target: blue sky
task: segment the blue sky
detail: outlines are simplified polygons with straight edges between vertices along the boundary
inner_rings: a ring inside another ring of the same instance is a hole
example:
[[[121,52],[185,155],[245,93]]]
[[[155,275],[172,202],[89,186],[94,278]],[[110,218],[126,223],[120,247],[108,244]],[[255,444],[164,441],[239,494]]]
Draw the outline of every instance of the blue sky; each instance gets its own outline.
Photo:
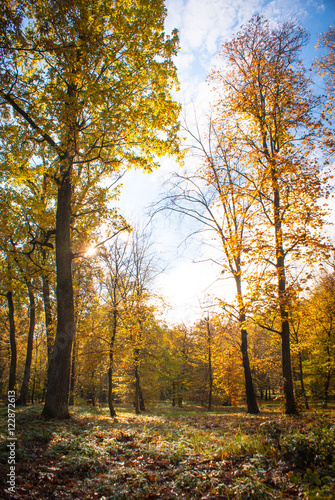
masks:
[[[293,18],[310,33],[310,42],[303,52],[305,66],[309,67],[316,53],[315,48],[320,33],[327,30],[335,20],[335,0],[167,0],[166,4],[168,11],[166,26],[167,34],[175,28],[179,29],[180,51],[175,61],[178,71],[181,89],[177,96],[183,107],[183,113],[192,118],[195,107],[198,116],[209,111],[210,91],[205,79],[215,63],[218,52],[223,42],[233,37],[241,25],[245,24],[255,13],[263,14],[271,22],[283,22]],[[191,238],[184,242],[192,228],[190,223],[161,215],[154,220],[154,236],[157,252],[162,260],[162,264],[166,269],[157,280],[157,291],[162,293],[172,306],[166,317],[170,322],[193,322],[202,315],[201,306],[208,294],[228,299],[231,294],[229,283],[217,279],[221,269],[209,262],[198,262],[210,257],[211,250],[201,245],[201,239]],[[124,177],[120,208],[129,221],[134,223],[146,221],[149,205],[159,200],[160,195],[164,190],[163,186],[173,171],[179,168],[172,160],[163,158],[160,169],[150,175],[139,172],[130,172]]]

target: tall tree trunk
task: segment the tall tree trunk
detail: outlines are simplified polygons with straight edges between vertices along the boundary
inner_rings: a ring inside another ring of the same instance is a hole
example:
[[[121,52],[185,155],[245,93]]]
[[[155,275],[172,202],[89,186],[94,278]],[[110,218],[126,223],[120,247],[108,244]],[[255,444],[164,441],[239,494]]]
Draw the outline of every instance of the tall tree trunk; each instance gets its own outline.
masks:
[[[245,383],[247,403],[247,412],[251,414],[258,414],[259,410],[253,383],[250,365],[248,352],[247,331],[243,325],[245,325],[245,315],[240,316],[241,347],[242,359],[244,371],[245,379]]]
[[[299,360],[299,376],[301,387],[302,396],[303,396],[305,403],[305,408],[308,409],[309,409],[307,394],[305,389],[304,380],[303,368],[302,359],[302,354],[299,348],[298,358]]]
[[[140,382],[139,367],[139,350],[135,348],[135,357],[134,355],[135,367],[134,371],[135,379],[135,399],[134,403],[135,409],[135,413],[139,415],[140,411],[145,411],[145,406],[143,394]]]
[[[285,408],[286,414],[297,414],[297,410],[294,395],[292,373],[290,341],[290,330],[288,318],[288,311],[287,302],[288,300],[286,288],[285,261],[285,256],[283,244],[280,195],[278,185],[278,173],[275,165],[272,165],[271,170],[273,194],[274,221],[275,237],[276,263],[276,267],[278,287],[279,308],[281,321],[282,360],[282,368],[285,403]]]
[[[326,349],[327,351],[327,364],[326,362],[327,370],[325,385],[324,396],[325,397],[324,402],[324,407],[327,408],[328,406],[328,401],[329,391],[331,376],[331,364],[330,348],[328,344]]]
[[[172,383],[172,407],[175,407],[176,405],[176,383],[174,380]]]
[[[109,352],[109,358],[108,381],[108,403],[111,417],[115,417],[116,415],[115,409],[113,403],[113,384],[114,352],[114,348],[117,329],[117,310],[115,306],[114,308],[112,316],[111,334]],[[114,301],[116,300],[114,296]],[[135,397],[136,400],[136,394]]]
[[[234,277],[237,291],[237,297],[239,308],[239,322],[241,338],[241,344],[242,362],[244,371],[245,385],[247,404],[247,412],[251,414],[258,414],[259,410],[253,383],[248,352],[248,344],[246,324],[246,319],[245,308],[242,294],[241,273],[241,269],[239,259],[236,266],[237,272]]]
[[[14,312],[14,308],[12,292],[7,292],[6,296],[8,304],[8,312],[10,332],[10,348],[11,352],[10,367],[9,378],[8,391],[12,391],[15,390],[16,380],[17,351],[16,342],[15,329]]]
[[[70,168],[60,181],[58,188],[58,199],[56,217],[56,256],[57,278],[57,329],[54,346],[48,371],[48,376],[46,397],[45,404],[42,415],[47,418],[69,418],[68,405],[71,359],[72,345],[75,333],[74,302],[72,278],[71,228],[71,189]]]
[[[48,276],[44,273],[42,277],[42,281],[43,287],[42,285],[44,308],[45,318],[45,322],[47,341],[47,346],[48,366],[50,362],[54,341],[55,334],[54,333],[54,328],[52,314],[52,310],[50,298],[50,286]]]
[[[77,347],[77,343],[76,338],[74,338],[73,345],[72,353],[71,368],[70,388],[69,403],[70,407],[72,405],[73,407],[74,403],[75,388],[76,380],[76,363]]]
[[[113,402],[113,354],[114,353],[110,352],[110,365],[108,371],[108,404],[110,412],[111,417],[115,417],[116,413]]]
[[[282,343],[282,365],[283,381],[285,400],[285,409],[287,414],[297,414],[297,410],[294,395],[292,373],[291,361],[290,342],[290,336],[289,323],[287,319],[282,321],[282,331],[281,335]]]
[[[144,397],[142,389],[140,382],[140,377],[139,379],[139,397],[140,409],[141,411],[145,411],[145,406]],[[139,377],[139,374],[138,375]]]
[[[135,368],[134,372],[135,378],[135,398],[134,402],[135,412],[137,415],[140,414],[140,403],[139,399],[140,389],[140,383],[138,371],[138,367],[135,363]]]
[[[141,411],[145,411],[145,407],[143,394],[140,382],[139,368],[140,354],[140,350],[137,346],[134,350],[135,375],[135,411],[137,415]],[[139,331],[139,335],[136,340],[138,346],[141,342],[142,334],[142,323],[141,319],[138,319]]]
[[[35,299],[34,294],[29,283],[28,282],[29,304],[29,328],[27,344],[27,349],[25,367],[23,379],[19,398],[17,402],[18,405],[26,406],[28,402],[28,393],[30,377],[33,348],[34,333],[35,327],[36,316],[35,311]]]
[[[209,318],[206,319],[207,333],[208,353],[208,361],[209,381],[209,385],[208,406],[208,411],[212,411],[212,401],[213,381],[212,358],[211,351],[211,333],[209,321]]]
[[[33,381],[31,397],[31,404],[34,404],[35,396],[36,381],[37,375],[37,370],[38,352],[38,344],[36,340],[35,345],[35,363],[34,370]]]

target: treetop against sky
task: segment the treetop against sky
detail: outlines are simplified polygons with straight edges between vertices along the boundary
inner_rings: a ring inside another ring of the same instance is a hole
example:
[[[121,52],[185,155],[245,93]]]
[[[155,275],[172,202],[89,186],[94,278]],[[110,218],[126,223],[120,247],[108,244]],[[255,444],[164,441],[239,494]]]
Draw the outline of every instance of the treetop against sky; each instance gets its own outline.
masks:
[[[331,0],[313,0],[307,4],[302,0],[276,0],[272,1],[256,0],[205,0],[168,0],[166,3],[168,14],[165,24],[168,33],[175,28],[179,29],[180,49],[175,59],[180,83],[180,90],[176,96],[183,106],[182,117],[186,117],[188,126],[193,126],[195,119],[195,114],[200,123],[205,123],[205,115],[210,113],[210,102],[214,99],[207,78],[212,68],[218,64],[218,53],[223,43],[231,39],[244,24],[258,12],[270,21],[270,27],[292,19],[309,32],[310,40],[301,53],[306,68],[310,67],[317,53],[316,46],[321,33],[329,29],[332,19],[335,19],[335,3]],[[166,264],[166,271],[158,278],[158,284],[174,308],[168,316],[173,321],[184,320],[192,322],[201,312],[201,304],[207,294],[222,297],[229,300],[231,294],[229,281],[221,277],[217,280],[219,273],[218,266],[207,258],[213,257],[213,248],[209,251],[205,237],[185,240],[192,231],[191,222],[177,218],[166,220],[165,214],[155,217],[153,224],[157,248]],[[172,172],[180,168],[169,159],[162,159],[160,168],[148,176],[139,172],[130,172],[122,179],[123,187],[121,194],[120,206],[129,220],[143,219],[148,211],[148,206],[158,200],[163,190],[162,186],[170,177]],[[321,78],[314,74],[317,92],[321,93],[323,82]],[[195,159],[186,160],[186,168],[192,168]]]

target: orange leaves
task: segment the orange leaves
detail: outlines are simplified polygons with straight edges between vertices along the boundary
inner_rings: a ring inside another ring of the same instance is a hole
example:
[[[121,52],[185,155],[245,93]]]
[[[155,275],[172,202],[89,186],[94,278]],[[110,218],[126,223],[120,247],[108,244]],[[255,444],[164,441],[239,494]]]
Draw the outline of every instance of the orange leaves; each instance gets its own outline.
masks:
[[[243,120],[252,118],[267,143],[270,134],[280,147],[287,139],[287,132],[306,111],[306,104],[310,105],[313,98],[308,89],[308,80],[302,72],[292,65],[290,61],[296,61],[299,50],[306,42],[305,33],[299,27],[292,25],[283,25],[277,30],[270,30],[267,21],[255,15],[234,40],[225,44],[222,48],[221,55],[228,63],[228,68],[222,73],[216,72],[211,75],[210,79],[219,82],[224,91],[228,93],[227,98],[223,97],[222,104],[238,114],[242,114]],[[284,36],[289,47],[286,54],[281,47]]]

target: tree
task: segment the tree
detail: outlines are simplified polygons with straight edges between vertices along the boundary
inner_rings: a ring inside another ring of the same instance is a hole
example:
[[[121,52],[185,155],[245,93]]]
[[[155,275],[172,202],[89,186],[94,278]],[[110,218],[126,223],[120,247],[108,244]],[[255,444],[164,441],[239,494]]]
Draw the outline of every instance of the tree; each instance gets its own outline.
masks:
[[[173,328],[170,335],[171,337],[172,351],[171,356],[172,374],[172,407],[176,406],[176,403],[181,408],[188,390],[190,380],[189,375],[191,367],[190,362],[190,357],[192,350],[192,342],[190,338],[191,330],[185,324],[181,324]]]
[[[311,384],[315,395],[323,397],[325,407],[327,407],[331,390],[334,385],[335,363],[335,328],[334,324],[335,310],[335,297],[334,293],[335,277],[334,273],[324,274],[315,287],[305,303],[306,310],[305,321],[305,347],[309,354],[308,358],[308,371],[311,378]],[[319,362],[315,363],[316,358]]]
[[[293,354],[293,369],[294,373],[297,369],[298,374],[298,378],[300,382],[300,390],[299,392],[304,402],[305,408],[308,409],[308,399],[305,387],[304,370],[303,371],[304,352],[303,345],[301,337],[301,331],[303,327],[303,318],[305,314],[303,306],[302,307],[303,301],[297,296],[289,305],[289,315],[292,334],[293,346],[292,350]]]
[[[34,334],[36,321],[36,302],[34,293],[31,282],[27,281],[28,294],[29,298],[29,326],[27,342],[27,346],[26,359],[23,379],[22,383],[19,397],[16,404],[26,406],[28,402],[28,391],[31,372],[31,367],[33,351]]]
[[[50,273],[41,252],[41,246],[46,245],[42,250],[44,254],[49,245],[52,249],[52,244],[48,242],[50,235],[46,228],[50,222],[53,210],[48,207],[45,200],[46,188],[45,184],[38,174],[34,180],[27,179],[26,183],[19,182],[19,172],[14,172],[10,180],[4,175],[5,188],[0,190],[0,200],[3,217],[2,224],[2,233],[0,241],[0,246],[4,259],[12,269],[16,269],[18,278],[27,288],[29,300],[29,322],[27,344],[26,360],[23,379],[19,397],[17,401],[18,404],[26,405],[28,401],[28,392],[31,368],[36,317],[35,311],[36,305],[35,295],[40,283],[39,278],[42,274],[43,282],[43,288],[45,304],[47,300],[45,284]]]
[[[216,368],[216,384],[223,392],[222,398],[225,405],[237,405],[242,394],[245,393],[245,382],[244,371],[242,363],[242,359],[241,346],[239,341],[240,329],[239,325],[232,319],[231,314],[224,313],[218,317],[217,332],[218,337],[217,348],[213,354],[213,363]]]
[[[109,334],[108,343],[109,356],[108,377],[108,403],[111,416],[115,418],[116,414],[113,402],[113,374],[114,368],[115,346],[118,331],[121,325],[122,319],[122,314],[127,306],[127,297],[130,292],[131,284],[131,258],[129,254],[129,241],[122,241],[122,237],[116,239],[110,247],[102,250],[101,255],[105,271],[106,278],[103,281],[107,291],[107,295],[105,307],[108,312],[108,329]]]
[[[191,373],[194,380],[193,384],[194,388],[192,392],[197,396],[196,400],[200,400],[202,405],[206,406],[205,400],[207,400],[207,411],[213,411],[214,387],[215,382],[214,377],[214,372],[213,359],[215,351],[215,327],[210,316],[209,312],[207,312],[204,319],[202,320],[193,327],[191,335],[192,341],[192,345],[191,349],[192,355],[192,368]]]
[[[250,245],[248,232],[252,226],[254,215],[252,200],[245,197],[245,165],[241,158],[241,152],[234,148],[223,127],[218,127],[210,118],[206,135],[207,143],[201,136],[200,130],[196,135],[187,129],[194,142],[193,151],[199,155],[201,164],[195,169],[193,173],[175,176],[175,183],[169,194],[164,200],[165,208],[180,213],[200,222],[203,230],[213,232],[219,241],[219,247],[223,254],[222,265],[222,273],[227,271],[234,280],[236,291],[236,308],[230,308],[239,324],[240,329],[242,360],[244,370],[248,412],[255,414],[259,413],[252,378],[248,350],[246,319],[246,309],[243,291],[243,275],[246,253]]]
[[[206,324],[207,336],[208,359],[208,363],[209,385],[208,406],[208,411],[212,411],[212,407],[213,385],[213,378],[212,357],[212,338],[211,327],[209,319],[209,315],[205,320]]]
[[[150,323],[149,319],[152,314],[153,306],[149,305],[149,300],[154,297],[150,293],[150,287],[157,271],[155,267],[154,257],[149,250],[152,244],[147,234],[142,230],[137,229],[132,234],[130,253],[131,264],[130,267],[130,286],[125,303],[125,316],[126,328],[128,329],[130,342],[133,352],[133,360],[135,384],[134,403],[136,415],[145,410],[145,405],[143,392],[141,382],[140,370],[146,337],[150,331]]]
[[[333,118],[334,120],[335,90],[335,29],[332,25],[329,30],[321,35],[318,46],[319,49],[322,48],[326,50],[326,54],[320,57],[317,57],[315,61],[315,66],[320,76],[324,77],[326,95],[325,106],[325,110],[330,119],[330,125]],[[328,150],[333,154],[335,146],[334,137],[334,130],[330,127],[325,127],[325,143]]]
[[[250,350],[253,362],[253,377],[261,399],[267,400],[271,399],[271,393],[282,390],[282,380],[280,367],[281,352],[280,337],[274,332],[266,330],[254,322],[254,317],[249,322],[248,326]],[[268,310],[263,312],[267,318],[271,315],[271,311]]]
[[[16,342],[15,328],[14,308],[12,292],[10,290],[6,295],[8,303],[8,311],[10,334],[10,345],[11,353],[10,370],[8,388],[9,391],[13,391],[15,389],[16,381],[17,351]]]
[[[57,186],[55,233],[57,284],[57,328],[52,356],[49,366],[46,400],[43,415],[47,417],[67,418],[71,353],[75,329],[72,275],[72,263],[75,253],[72,234],[79,214],[74,211],[74,200],[79,200],[83,183],[88,193],[94,187],[101,195],[95,200],[98,206],[89,206],[87,211],[105,211],[108,191],[102,187],[102,180],[125,165],[137,166],[149,171],[156,166],[155,155],[177,152],[177,119],[178,107],[172,100],[170,91],[177,78],[172,58],[177,48],[177,36],[175,31],[171,38],[164,35],[164,20],[166,12],[162,1],[141,2],[118,0],[111,2],[63,1],[27,0],[21,3],[23,21],[21,25],[6,1],[5,19],[1,22],[1,57],[6,66],[1,78],[2,121],[6,130],[6,153],[15,164],[25,156],[41,159],[38,165]],[[26,175],[33,175],[34,169],[26,165]],[[23,143],[24,148],[14,147]]]
[[[247,195],[258,202],[260,213],[258,236],[254,243],[254,248],[258,247],[259,265],[261,260],[274,270],[271,281],[276,281],[277,306],[280,319],[279,331],[282,343],[282,365],[286,412],[292,414],[296,413],[292,377],[288,304],[290,300],[287,272],[289,259],[315,258],[313,251],[322,240],[321,231],[324,211],[319,202],[324,193],[318,164],[313,155],[313,140],[319,133],[320,123],[315,120],[313,114],[319,102],[310,89],[310,83],[299,60],[300,49],[307,43],[307,33],[294,23],[285,23],[271,30],[268,22],[260,16],[254,16],[233,40],[223,45],[221,55],[227,65],[226,69],[214,70],[210,79],[216,84],[220,94],[219,103],[221,120],[230,125],[232,139],[244,152],[244,161],[249,170],[244,174],[248,182]]]

